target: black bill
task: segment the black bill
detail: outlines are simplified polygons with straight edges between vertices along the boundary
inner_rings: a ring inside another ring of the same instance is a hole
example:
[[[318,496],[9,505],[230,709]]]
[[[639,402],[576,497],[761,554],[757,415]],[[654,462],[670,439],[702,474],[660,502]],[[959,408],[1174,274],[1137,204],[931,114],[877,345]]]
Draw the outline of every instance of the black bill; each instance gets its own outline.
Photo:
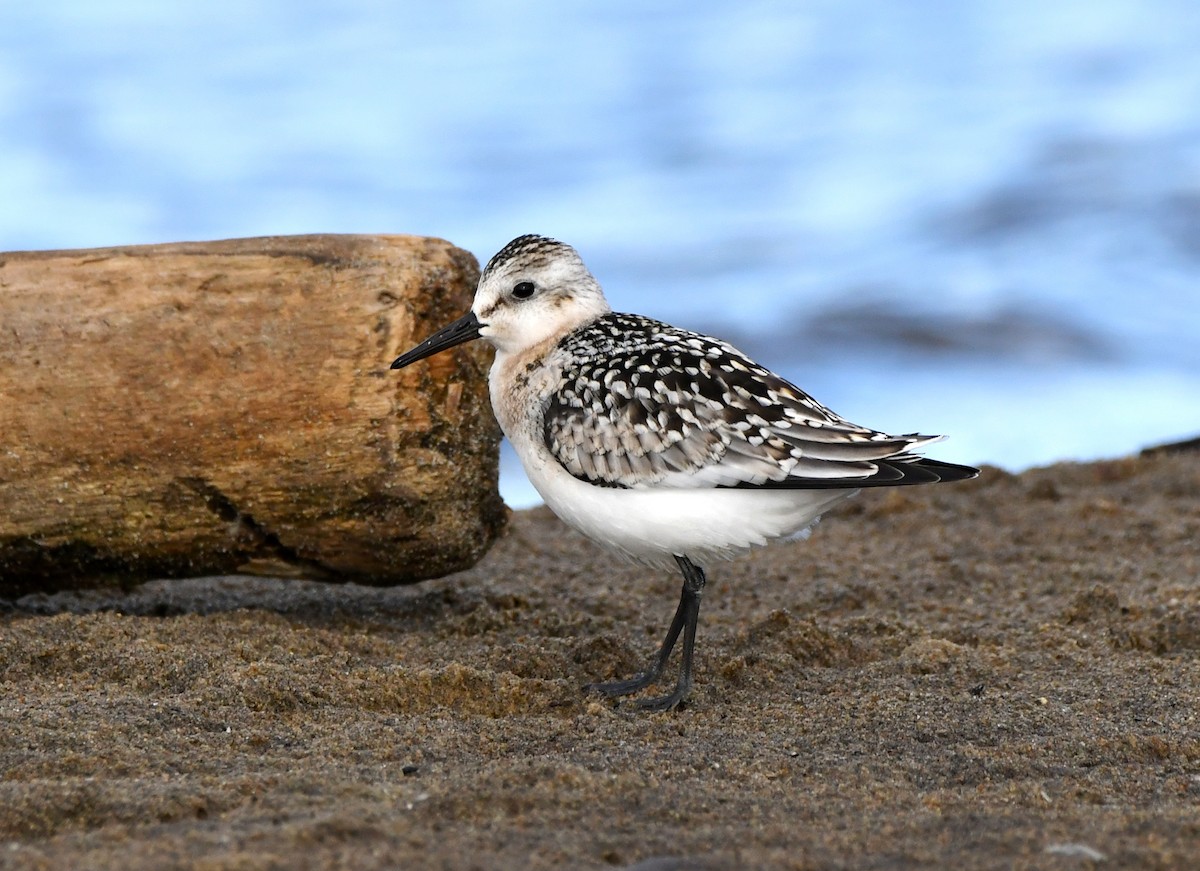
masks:
[[[391,365],[390,369],[398,369],[454,346],[478,338],[481,325],[473,311],[468,313],[437,332],[407,352],[398,357]]]

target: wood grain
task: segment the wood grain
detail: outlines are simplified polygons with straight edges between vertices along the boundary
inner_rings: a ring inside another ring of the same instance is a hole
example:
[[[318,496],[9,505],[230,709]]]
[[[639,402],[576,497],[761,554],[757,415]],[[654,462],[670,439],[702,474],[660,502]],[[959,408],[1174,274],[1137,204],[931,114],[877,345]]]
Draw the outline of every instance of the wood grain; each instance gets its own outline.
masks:
[[[243,571],[386,584],[412,582],[470,566],[483,554],[504,523],[505,510],[496,490],[498,432],[490,411],[485,382],[490,352],[478,342],[397,373],[386,368],[394,356],[467,309],[479,274],[475,258],[444,241],[416,237],[323,235],[69,251],[0,254],[0,596],[105,582]]]

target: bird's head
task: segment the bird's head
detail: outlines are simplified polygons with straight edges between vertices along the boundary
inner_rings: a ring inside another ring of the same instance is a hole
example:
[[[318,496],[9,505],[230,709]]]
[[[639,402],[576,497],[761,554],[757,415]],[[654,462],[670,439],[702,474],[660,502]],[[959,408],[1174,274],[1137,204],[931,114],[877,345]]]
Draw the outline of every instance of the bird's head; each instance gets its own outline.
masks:
[[[610,310],[599,284],[571,246],[542,236],[526,235],[513,240],[492,258],[482,272],[471,311],[395,360],[391,368],[401,368],[440,351],[476,338],[483,338],[503,353],[513,353],[535,346],[589,322]]]

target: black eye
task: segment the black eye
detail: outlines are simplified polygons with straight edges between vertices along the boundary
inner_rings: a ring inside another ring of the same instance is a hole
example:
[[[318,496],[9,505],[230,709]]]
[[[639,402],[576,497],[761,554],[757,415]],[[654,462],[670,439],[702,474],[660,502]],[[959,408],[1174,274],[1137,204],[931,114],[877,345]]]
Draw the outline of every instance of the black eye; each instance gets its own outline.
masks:
[[[532,296],[535,291],[535,287],[534,283],[527,281],[523,281],[516,284],[513,288],[512,292],[513,296],[519,299],[526,299]]]

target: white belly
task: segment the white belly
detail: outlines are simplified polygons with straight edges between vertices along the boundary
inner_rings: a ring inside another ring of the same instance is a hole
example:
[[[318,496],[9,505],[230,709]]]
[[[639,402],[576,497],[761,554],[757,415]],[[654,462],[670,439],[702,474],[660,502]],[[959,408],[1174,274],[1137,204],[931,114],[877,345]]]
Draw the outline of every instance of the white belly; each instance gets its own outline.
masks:
[[[674,566],[672,555],[683,555],[701,564],[714,558],[726,559],[775,538],[792,535],[806,529],[828,508],[858,491],[852,490],[658,489],[625,489],[596,486],[572,477],[550,457],[539,451],[525,467],[531,482],[557,516],[588,537],[640,563],[658,566]],[[523,459],[530,455],[518,450]]]

